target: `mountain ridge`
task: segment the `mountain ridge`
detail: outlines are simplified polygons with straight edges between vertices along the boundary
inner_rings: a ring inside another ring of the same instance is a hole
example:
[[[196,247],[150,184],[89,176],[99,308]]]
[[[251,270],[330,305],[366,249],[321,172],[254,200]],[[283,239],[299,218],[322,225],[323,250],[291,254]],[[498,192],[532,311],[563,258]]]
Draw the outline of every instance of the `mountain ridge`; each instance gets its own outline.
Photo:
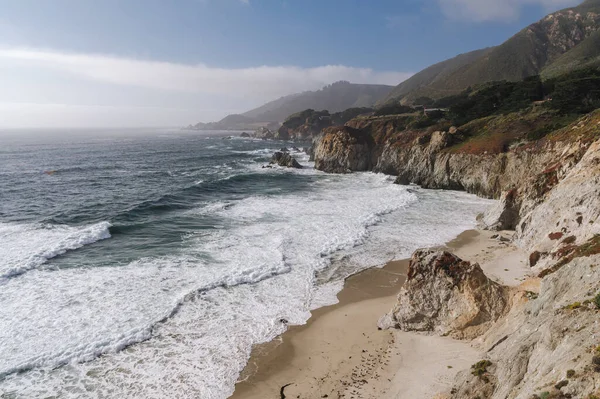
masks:
[[[558,74],[574,68],[589,66],[589,63],[580,62],[579,58],[586,56],[594,58],[600,55],[600,50],[596,51],[594,44],[599,43],[595,39],[587,41],[599,31],[600,17],[600,0],[588,0],[577,6],[557,11],[526,27],[498,46],[466,53],[427,68],[396,87],[380,104],[398,101],[405,103],[414,103],[419,97],[427,97],[435,99],[458,93],[470,87],[493,81],[518,81],[527,77],[543,73],[545,69],[552,71],[552,63],[560,61]],[[589,47],[580,53],[572,50],[587,42]],[[445,70],[444,74],[430,74],[437,69]],[[569,52],[574,60],[566,56],[566,61],[560,58]]]
[[[326,110],[332,113],[340,112],[353,108],[362,108],[374,106],[378,100],[385,96],[392,90],[394,86],[366,84],[356,84],[345,81],[338,81],[319,90],[292,94],[267,103],[259,107],[241,114],[235,114],[229,115],[218,122],[206,123],[199,123],[186,127],[192,130],[253,130],[263,126],[274,130],[291,115],[310,109],[319,110]]]

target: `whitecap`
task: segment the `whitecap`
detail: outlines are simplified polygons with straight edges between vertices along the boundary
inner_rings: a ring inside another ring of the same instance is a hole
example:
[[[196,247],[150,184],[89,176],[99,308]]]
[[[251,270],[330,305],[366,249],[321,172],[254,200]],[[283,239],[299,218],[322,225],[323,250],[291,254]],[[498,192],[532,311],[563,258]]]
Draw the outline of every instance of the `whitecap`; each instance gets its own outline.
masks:
[[[107,222],[102,222],[91,225],[74,227],[64,225],[0,223],[0,278],[8,278],[17,276],[45,264],[48,260],[63,254],[70,250],[74,250],[101,240],[107,239],[111,237],[109,230],[111,224]]]

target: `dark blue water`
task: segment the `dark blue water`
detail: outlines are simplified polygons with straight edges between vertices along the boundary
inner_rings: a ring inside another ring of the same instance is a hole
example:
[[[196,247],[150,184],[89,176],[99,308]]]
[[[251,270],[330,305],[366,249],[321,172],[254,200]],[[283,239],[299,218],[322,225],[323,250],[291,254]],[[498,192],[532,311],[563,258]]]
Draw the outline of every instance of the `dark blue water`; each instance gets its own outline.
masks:
[[[109,221],[112,240],[97,242],[52,262],[58,267],[81,266],[87,261],[93,265],[104,264],[127,263],[142,256],[169,254],[182,240],[182,236],[203,230],[210,230],[224,223],[212,215],[192,218],[185,216],[183,212],[213,201],[237,201],[255,194],[274,195],[291,190],[296,191],[305,190],[315,176],[295,176],[291,179],[285,174],[257,174],[247,169],[249,165],[268,164],[271,152],[280,149],[281,143],[247,140],[229,139],[231,133],[195,134],[159,133],[153,136],[107,137],[100,138],[56,137],[47,138],[41,144],[34,138],[9,140],[0,150],[2,162],[0,196],[3,200],[0,207],[0,219],[4,222],[78,226]],[[91,256],[90,252],[107,254],[111,256]]]

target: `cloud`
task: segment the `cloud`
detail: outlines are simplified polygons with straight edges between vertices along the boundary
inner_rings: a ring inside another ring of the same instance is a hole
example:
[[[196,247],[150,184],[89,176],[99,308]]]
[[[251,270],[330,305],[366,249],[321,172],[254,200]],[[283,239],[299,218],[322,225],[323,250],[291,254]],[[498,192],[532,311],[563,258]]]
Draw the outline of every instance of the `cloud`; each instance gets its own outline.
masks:
[[[500,21],[511,21],[518,18],[523,7],[528,6],[540,6],[549,12],[564,7],[577,5],[582,0],[438,0],[440,6],[443,13],[447,16],[453,19],[465,20],[465,19],[477,22]]]
[[[57,70],[76,76],[96,81],[125,86],[131,86],[173,91],[210,94],[243,98],[251,98],[258,102],[270,100],[277,97],[297,92],[316,89],[336,81],[345,80],[355,83],[363,83],[396,85],[411,76],[411,73],[395,72],[379,72],[366,68],[357,68],[340,65],[329,65],[311,68],[304,68],[292,66],[263,66],[235,69],[215,68],[202,64],[192,65],[164,62],[140,60],[102,55],[78,54],[30,49],[0,49],[0,59],[20,62],[27,66]]]
[[[246,111],[282,96],[319,88],[342,79],[356,83],[370,83],[395,85],[409,77],[411,73],[393,72],[380,72],[365,68],[357,68],[340,65],[329,65],[311,68],[291,66],[261,66],[246,68],[216,68],[201,64],[192,65],[179,63],[152,61],[103,55],[70,53],[48,50],[17,48],[0,48],[0,73],[5,84],[0,92],[0,126],[50,126],[54,127],[180,125],[218,120],[228,114]]]

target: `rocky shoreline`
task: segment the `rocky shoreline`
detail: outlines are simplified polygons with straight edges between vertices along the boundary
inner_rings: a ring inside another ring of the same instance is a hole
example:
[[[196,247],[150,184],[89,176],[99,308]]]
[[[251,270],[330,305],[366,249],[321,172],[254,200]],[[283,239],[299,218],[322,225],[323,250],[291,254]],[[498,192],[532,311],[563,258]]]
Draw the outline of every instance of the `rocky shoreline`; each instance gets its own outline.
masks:
[[[418,340],[424,347],[442,337],[468,343],[479,352],[481,359],[459,373],[446,391],[438,394],[436,399],[506,399],[572,398],[595,399],[600,397],[600,125],[600,111],[596,111],[538,140],[523,140],[506,148],[474,151],[472,140],[463,128],[450,127],[445,130],[405,130],[397,116],[353,119],[343,126],[325,128],[314,140],[310,152],[317,169],[331,173],[370,171],[397,176],[396,184],[414,184],[433,189],[463,190],[483,197],[499,199],[498,203],[478,219],[483,230],[510,231],[499,238],[519,251],[498,255],[493,266],[477,263],[476,253],[460,257],[450,252],[434,250],[417,250],[410,262],[408,278],[391,310],[378,321],[379,328],[421,334]],[[527,265],[527,280],[517,282],[493,280],[485,274],[491,269],[513,270],[518,264]],[[347,397],[379,397],[387,388]],[[406,376],[405,371],[389,369],[389,377]]]
[[[380,327],[448,336],[468,341],[485,352],[484,358],[470,369],[460,373],[452,388],[437,397],[466,399],[543,398],[598,398],[600,394],[600,194],[600,113],[596,112],[585,116],[566,128],[544,139],[514,147],[499,153],[471,153],[457,149],[456,143],[464,140],[459,129],[451,128],[447,131],[394,133],[393,120],[354,120],[346,126],[326,129],[315,143],[315,165],[319,169],[336,174],[369,170],[395,175],[401,184],[415,183],[427,188],[464,190],[485,197],[501,199],[497,206],[487,212],[480,220],[484,228],[497,230],[514,229],[512,240],[526,255],[532,277],[518,287],[508,287],[489,280],[478,265],[446,252],[424,251],[415,253],[411,261],[408,280],[391,312],[380,321]]]

